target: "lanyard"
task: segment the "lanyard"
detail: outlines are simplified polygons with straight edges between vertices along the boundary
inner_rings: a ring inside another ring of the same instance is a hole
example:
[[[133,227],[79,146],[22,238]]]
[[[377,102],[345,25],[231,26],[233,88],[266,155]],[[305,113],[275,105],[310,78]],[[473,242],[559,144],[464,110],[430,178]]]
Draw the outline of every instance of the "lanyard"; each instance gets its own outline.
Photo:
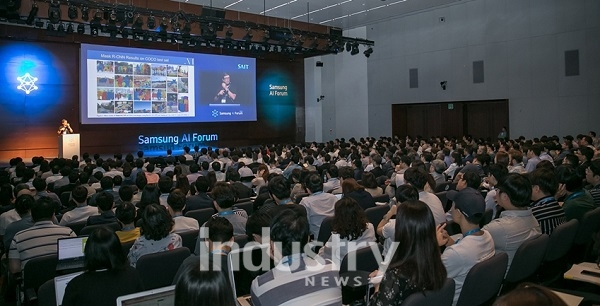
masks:
[[[287,265],[290,266],[293,260],[297,260],[301,258],[302,257],[302,253],[298,254],[288,255],[287,257],[283,258],[281,262],[283,265]]]
[[[574,193],[570,195],[565,198],[565,201],[570,200],[571,200],[578,197],[583,195],[584,193],[584,191],[580,191],[575,193]]]
[[[286,199],[284,200],[283,200],[278,204],[283,205],[284,205],[291,202],[291,199]]]
[[[223,211],[218,213],[218,216],[221,217],[222,217],[233,214],[234,212],[233,210],[229,210],[227,211]]]
[[[475,228],[471,230],[470,230],[464,234],[462,238],[457,240],[456,243],[460,242],[463,239],[470,235],[471,235],[480,231],[480,228]]]

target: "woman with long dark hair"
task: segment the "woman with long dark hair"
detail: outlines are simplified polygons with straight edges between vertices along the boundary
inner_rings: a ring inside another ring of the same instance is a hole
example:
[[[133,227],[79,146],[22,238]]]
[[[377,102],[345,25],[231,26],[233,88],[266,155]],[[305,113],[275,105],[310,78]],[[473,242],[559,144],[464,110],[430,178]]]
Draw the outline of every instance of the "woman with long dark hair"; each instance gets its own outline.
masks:
[[[62,305],[66,306],[75,305],[114,305],[117,297],[138,292],[143,290],[141,281],[136,270],[128,265],[127,260],[123,252],[121,244],[116,234],[106,228],[102,227],[92,232],[87,240],[84,251],[84,273],[72,279],[67,285]]]
[[[216,269],[204,270],[200,269],[200,261],[197,262],[184,271],[177,283],[175,289],[175,306],[186,306],[190,305],[201,306],[219,305],[224,306],[236,306],[231,285],[228,280],[224,271]]]
[[[380,284],[375,285],[375,292],[371,299],[372,305],[399,305],[412,293],[428,290],[439,290],[443,285],[447,276],[446,270],[441,259],[437,235],[443,228],[436,227],[432,213],[426,204],[417,200],[409,200],[401,204],[397,210],[395,230],[396,230],[395,241],[398,245]],[[372,276],[378,275],[375,271]]]

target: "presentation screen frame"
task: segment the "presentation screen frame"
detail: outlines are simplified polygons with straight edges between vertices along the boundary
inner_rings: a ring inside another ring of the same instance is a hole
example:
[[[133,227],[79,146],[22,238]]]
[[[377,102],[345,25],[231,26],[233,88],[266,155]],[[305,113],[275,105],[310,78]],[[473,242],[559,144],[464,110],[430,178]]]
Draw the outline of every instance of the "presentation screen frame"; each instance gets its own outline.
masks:
[[[80,51],[80,120],[82,124],[131,124],[210,122],[240,122],[257,120],[256,91],[256,59],[252,58],[136,48],[85,44],[81,44]]]

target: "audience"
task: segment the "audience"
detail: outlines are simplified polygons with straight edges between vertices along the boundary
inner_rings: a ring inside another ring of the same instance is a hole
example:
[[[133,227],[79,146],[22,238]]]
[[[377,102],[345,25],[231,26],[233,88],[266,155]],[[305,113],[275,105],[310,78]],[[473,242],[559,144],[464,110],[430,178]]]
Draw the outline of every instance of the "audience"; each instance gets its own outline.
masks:
[[[112,194],[103,190],[102,192],[98,193],[96,197],[96,202],[98,206],[97,211],[100,215],[93,215],[87,218],[87,222],[86,225],[93,225],[108,224],[117,222],[116,216],[113,210],[114,206],[114,199]]]
[[[555,174],[559,184],[557,195],[564,198],[563,209],[565,213],[566,220],[576,219],[580,221],[585,213],[595,208],[594,200],[589,191],[584,189],[583,188],[583,177],[581,177],[576,169],[570,166],[564,165],[557,167]]]
[[[554,197],[558,188],[558,183],[553,171],[546,169],[538,169],[540,168],[534,170],[528,175],[532,188],[531,200],[533,201],[530,205],[530,209],[533,215],[539,223],[542,233],[550,235],[554,229],[565,221],[565,212]]]
[[[364,211],[354,199],[346,197],[336,202],[332,224],[332,232],[329,239],[319,251],[319,255],[327,259],[331,259],[336,265],[340,265],[342,260],[346,254],[362,247],[365,247],[376,242],[374,226],[368,220]]]
[[[341,289],[339,284],[335,282],[335,277],[339,275],[338,271],[334,270],[331,262],[320,257],[312,259],[304,252],[309,239],[310,229],[307,221],[289,209],[275,217],[271,224],[271,239],[270,256],[276,261],[276,266],[266,273],[256,277],[252,283],[251,290],[252,300],[255,305],[277,305],[285,303],[289,305],[336,305],[341,304]],[[306,280],[313,280],[319,286],[310,286],[304,285]]]
[[[126,243],[134,241],[140,237],[140,227],[136,227],[134,223],[136,219],[137,213],[137,209],[133,204],[125,201],[122,205],[116,208],[116,217],[118,222],[121,226],[121,230],[115,232],[118,236],[121,243]]]
[[[175,301],[174,305],[179,306],[186,306],[190,305],[201,306],[210,306],[214,305],[231,306],[237,305],[233,295],[233,291],[224,271],[218,270],[201,270],[199,261],[195,261],[192,265],[186,266],[186,270],[182,273],[175,287]]]
[[[441,288],[446,280],[447,272],[442,262],[436,236],[436,223],[430,210],[424,202],[416,200],[410,200],[404,202],[398,207],[395,226],[395,240],[399,245],[395,250],[386,270],[381,272],[383,276],[380,283],[374,285],[374,292],[368,305],[401,305],[404,299],[413,293],[425,290],[437,290]],[[376,270],[369,276],[374,277],[380,273]]]
[[[364,210],[376,206],[375,201],[370,193],[365,190],[364,186],[358,184],[354,178],[348,178],[343,180],[342,187],[343,198],[351,198],[355,200],[360,206]]]
[[[248,216],[245,210],[233,207],[237,199],[233,190],[227,183],[217,183],[211,192],[211,196],[213,199],[213,205],[217,212],[211,217],[224,217],[233,225],[234,231],[234,235],[241,235],[245,234],[245,229]],[[217,161],[215,164],[219,164]]]
[[[184,193],[178,189],[176,189],[170,193],[167,199],[170,214],[173,218],[174,224],[172,232],[181,232],[195,230],[199,230],[199,225],[197,220],[192,218],[183,216],[182,212],[185,208],[186,204],[186,197]]]
[[[84,252],[85,257],[84,262],[84,273],[73,278],[68,284],[65,291],[62,305],[66,306],[77,305],[113,305],[119,296],[135,293],[143,290],[141,281],[136,270],[128,265],[126,257],[123,252],[121,244],[116,234],[105,228],[101,227],[93,231],[87,240]]]
[[[505,179],[496,186],[497,192],[496,198],[498,205],[505,210],[500,213],[500,218],[493,220],[482,229],[490,233],[493,238],[496,252],[506,252],[509,258],[507,270],[509,269],[513,258],[519,246],[525,241],[529,239],[534,238],[542,234],[539,224],[528,207],[530,202],[532,191],[531,185],[526,177],[520,174],[514,173],[506,175]]]
[[[455,241],[450,237],[442,236],[440,246],[445,245],[446,247],[441,257],[447,272],[447,276],[454,279],[455,283],[454,305],[456,305],[459,297],[466,277],[471,268],[476,264],[492,257],[495,253],[494,246],[494,242],[490,233],[485,230],[480,229],[479,225],[483,217],[485,210],[485,202],[480,192],[473,188],[469,187],[458,191],[452,190],[448,191],[447,196],[453,203],[450,213],[453,221],[460,226],[462,237]],[[463,180],[468,177],[468,173],[465,173]],[[479,178],[475,172],[475,177]]]
[[[315,174],[311,174],[306,178],[305,185],[310,196],[303,197],[299,204],[306,208],[308,220],[310,225],[310,232],[314,237],[318,237],[319,230],[324,217],[333,216],[335,203],[337,202],[337,197],[332,194],[323,192],[323,183],[319,175]]]
[[[62,216],[59,225],[66,226],[73,223],[81,222],[87,220],[90,216],[99,215],[99,208],[90,206],[87,204],[88,194],[87,189],[83,186],[76,186],[71,193],[72,198],[76,205],[76,207],[69,211],[65,212]]]
[[[175,233],[171,233],[174,223],[171,216],[164,207],[158,204],[150,204],[142,211],[141,236],[136,239],[129,252],[128,259],[131,266],[135,267],[138,259],[144,255],[159,252],[172,250],[182,246],[182,241],[180,236]]]
[[[21,271],[25,265],[30,259],[45,255],[56,254],[57,250],[57,245],[56,241],[61,238],[73,237],[77,235],[69,228],[53,224],[54,216],[54,204],[50,198],[44,197],[40,197],[35,203],[31,209],[31,215],[34,222],[34,226],[16,233],[11,243],[8,254],[9,269],[12,274],[17,273]]]

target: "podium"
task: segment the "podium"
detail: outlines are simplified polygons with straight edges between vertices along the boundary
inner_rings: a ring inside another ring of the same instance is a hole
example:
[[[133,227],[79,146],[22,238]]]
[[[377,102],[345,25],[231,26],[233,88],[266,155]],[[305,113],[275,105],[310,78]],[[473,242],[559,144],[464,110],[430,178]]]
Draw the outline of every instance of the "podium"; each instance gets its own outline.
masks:
[[[58,156],[59,158],[63,158],[70,159],[74,155],[80,156],[80,134],[65,134],[59,136],[58,145],[58,151],[59,149]]]

